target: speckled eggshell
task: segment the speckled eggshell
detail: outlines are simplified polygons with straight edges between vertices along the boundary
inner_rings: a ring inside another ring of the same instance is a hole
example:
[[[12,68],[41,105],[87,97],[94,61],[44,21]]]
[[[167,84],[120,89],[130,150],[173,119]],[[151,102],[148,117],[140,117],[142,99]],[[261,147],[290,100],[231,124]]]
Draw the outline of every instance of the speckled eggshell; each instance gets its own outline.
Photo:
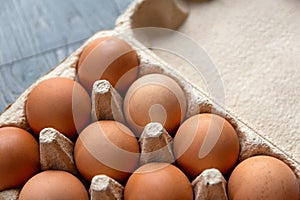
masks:
[[[139,157],[139,145],[133,133],[124,125],[118,122],[110,120],[105,120],[92,123],[81,132],[76,142],[74,149],[74,156],[76,165],[80,173],[86,180],[90,181],[96,175],[103,174],[111,177],[121,183],[124,183],[137,166]]]
[[[183,91],[176,81],[169,77],[161,74],[150,74],[141,77],[132,84],[128,90],[125,97],[124,102],[124,114],[127,122],[136,135],[140,136],[144,128],[148,123],[153,122],[157,122],[161,123],[170,135],[174,135],[176,131],[184,117],[186,112],[186,100],[185,95]]]
[[[124,194],[124,200],[187,200],[193,200],[193,190],[191,185],[188,179],[183,172],[173,165],[166,163],[154,163],[156,162],[146,164],[137,169],[130,177],[125,187]]]
[[[123,40],[116,37],[107,37],[99,38],[95,40],[85,47],[80,57],[77,65],[78,73],[78,77],[80,82],[90,93],[94,82],[101,79],[107,80],[113,85],[115,89],[122,94],[127,90],[129,86],[137,77],[139,61],[138,57],[136,53],[128,43]]]
[[[267,156],[255,156],[247,159],[243,161],[235,168],[230,177],[228,183],[228,194],[230,200],[247,200],[245,199],[253,200],[251,199],[260,200],[299,200],[300,196],[299,187],[296,177],[292,170],[282,161],[273,157]]]
[[[87,190],[77,177],[67,172],[55,170],[48,170],[50,171],[45,171],[38,174],[33,177],[25,184],[20,193],[19,200],[60,200],[87,200],[89,199]]]
[[[78,132],[79,132],[86,126],[90,119],[91,104],[89,95],[81,85],[71,79],[63,78],[50,78],[39,83],[29,94],[26,104],[26,115],[29,125],[36,135],[39,135],[40,131],[45,128],[53,128],[59,131],[68,137],[72,139],[76,138]]]
[[[20,188],[28,179],[39,171],[39,150],[38,143],[32,135],[26,131],[22,129],[14,127],[4,127],[0,129],[0,191],[5,189]]]
[[[199,114],[191,117],[185,121],[183,123],[179,128],[174,139],[174,152],[179,168],[183,170],[189,177],[194,178],[206,169],[212,168],[216,168],[221,171],[224,175],[229,173],[234,166],[238,158],[240,146],[238,137],[236,132],[230,123],[223,118],[217,115],[205,113],[206,114]]]

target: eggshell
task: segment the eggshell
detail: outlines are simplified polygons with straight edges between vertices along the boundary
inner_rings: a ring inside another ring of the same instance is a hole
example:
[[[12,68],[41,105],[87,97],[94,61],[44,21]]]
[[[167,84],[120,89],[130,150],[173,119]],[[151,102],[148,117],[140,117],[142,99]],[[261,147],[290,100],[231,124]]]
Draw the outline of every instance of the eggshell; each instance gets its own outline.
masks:
[[[235,168],[230,177],[228,183],[228,195],[230,200],[242,200],[246,199],[265,200],[299,200],[300,196],[299,187],[296,177],[292,170],[283,162],[273,157],[267,156],[255,156],[247,159],[242,162]]]
[[[74,153],[75,163],[80,173],[86,180],[91,181],[94,175],[104,174],[116,180],[121,183],[124,183],[127,179],[132,171],[134,171],[137,165],[139,157],[139,147],[138,142],[131,131],[127,127],[120,123],[115,121],[106,120],[104,121],[100,121],[93,123],[84,129],[80,134],[76,142],[74,149]]]
[[[28,179],[39,171],[39,148],[37,142],[31,134],[24,130],[19,128],[13,127],[4,127],[0,129],[0,191],[6,189],[16,188],[20,188]]]
[[[186,109],[186,102],[185,95],[183,91],[176,81],[167,76],[159,74],[150,74],[141,77],[132,84],[128,90],[125,97],[124,102],[124,114],[127,122],[136,135],[139,136],[142,132],[144,128],[148,123],[153,122],[157,122],[161,123],[171,136],[173,135],[183,119],[185,115]]]
[[[52,170],[48,170],[50,171],[45,171],[38,174],[33,177],[25,184],[20,193],[19,200],[40,200],[44,199],[55,200],[89,200],[88,193],[84,186],[76,177],[69,173],[64,171]]]
[[[130,177],[125,187],[124,194],[124,200],[167,200],[193,200],[193,190],[191,185],[188,179],[183,172],[173,165],[166,163],[149,163],[142,166],[135,171]]]
[[[118,91],[123,94],[128,88],[131,83],[136,79],[138,71],[139,60],[136,52],[132,49],[130,45],[123,40],[116,37],[104,37],[95,40],[87,46],[84,49],[79,59],[77,67],[78,67],[78,77],[81,84],[90,92],[91,92],[93,84],[96,81],[102,79],[108,80]]]
[[[53,128],[64,134],[66,136],[72,139],[76,137],[78,132],[80,132],[89,121],[90,117],[91,104],[89,95],[81,85],[71,79],[63,78],[50,78],[39,83],[29,94],[26,104],[26,115],[29,125],[36,135],[39,135],[40,131],[45,128]]]
[[[216,168],[226,175],[234,166],[238,158],[239,152],[239,140],[236,132],[230,123],[223,118],[217,115],[206,113],[208,114],[200,114],[193,116],[185,121],[179,128],[174,139],[174,152],[178,166],[192,178],[194,178],[206,169],[212,168]]]

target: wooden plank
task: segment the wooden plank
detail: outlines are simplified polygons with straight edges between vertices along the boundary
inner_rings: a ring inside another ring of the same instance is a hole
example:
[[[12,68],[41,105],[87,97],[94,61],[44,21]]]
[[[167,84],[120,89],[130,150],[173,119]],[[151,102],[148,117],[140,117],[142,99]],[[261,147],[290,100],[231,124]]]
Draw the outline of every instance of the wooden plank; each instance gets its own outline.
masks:
[[[65,45],[81,40],[88,37],[98,31],[104,29],[110,29],[114,27],[114,23],[120,12],[115,3],[110,0],[88,0],[84,1],[64,0],[46,0],[42,1],[30,0],[12,0],[8,1],[2,1],[0,15],[0,65],[14,61],[22,58],[27,57]]]
[[[134,1],[132,0],[114,0],[115,4],[116,2],[117,7],[120,12],[120,14]]]

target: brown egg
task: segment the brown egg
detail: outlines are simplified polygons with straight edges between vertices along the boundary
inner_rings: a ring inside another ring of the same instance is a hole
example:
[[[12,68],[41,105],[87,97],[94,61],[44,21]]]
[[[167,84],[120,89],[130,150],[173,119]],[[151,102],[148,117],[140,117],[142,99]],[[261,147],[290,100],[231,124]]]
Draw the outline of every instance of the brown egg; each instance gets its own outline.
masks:
[[[49,127],[57,130],[73,140],[77,136],[77,132],[81,131],[86,126],[89,121],[91,108],[90,97],[83,87],[73,80],[65,78],[50,78],[39,83],[29,94],[26,104],[26,116],[29,124],[34,133],[38,135],[42,129]]]
[[[55,200],[89,200],[88,193],[84,186],[76,177],[69,173],[64,171],[52,170],[48,170],[50,171],[45,171],[38,174],[33,177],[25,184],[20,193],[19,200],[40,200],[44,199]]]
[[[104,121],[100,121],[93,123],[84,129],[80,134],[76,142],[74,150],[74,156],[76,165],[80,173],[86,180],[91,181],[94,175],[104,174],[122,183],[127,179],[132,171],[134,171],[137,165],[139,157],[139,147],[138,142],[131,131],[127,127],[120,123],[115,121],[106,120]]]
[[[183,172],[173,165],[166,163],[149,163],[142,166],[135,171],[130,177],[125,187],[124,194],[124,200],[186,200],[193,200],[193,190],[191,185],[188,179]]]
[[[39,148],[37,142],[31,134],[24,130],[19,128],[13,127],[4,127],[0,129],[0,191],[5,189],[18,188],[22,187],[25,182],[31,177],[39,171]]]
[[[179,128],[174,139],[174,152],[178,166],[192,178],[194,178],[207,168],[216,168],[226,175],[233,167],[238,159],[239,151],[239,140],[235,130],[228,121],[221,117],[213,114],[198,114],[186,120]]]
[[[268,156],[255,156],[247,159],[240,163],[233,171],[229,179],[228,184],[228,194],[230,200],[242,200],[246,199],[265,200],[299,200],[300,196],[299,187],[296,176],[293,172],[285,163],[278,159]]]
[[[137,77],[139,61],[136,53],[131,47],[131,46],[124,41],[116,37],[106,37],[97,39],[91,43],[85,48],[80,56],[78,63],[78,77],[81,84],[90,92],[91,92],[93,84],[96,81],[102,79],[108,80],[118,91],[123,94],[127,90],[129,86]]]
[[[185,115],[186,109],[186,101],[184,93],[180,86],[174,80],[167,76],[159,74],[150,74],[141,77],[132,84],[128,90],[125,97],[124,102],[124,114],[128,124],[137,136],[141,134],[144,128],[148,123],[153,122],[157,122],[161,123],[168,132],[173,135],[183,119]]]

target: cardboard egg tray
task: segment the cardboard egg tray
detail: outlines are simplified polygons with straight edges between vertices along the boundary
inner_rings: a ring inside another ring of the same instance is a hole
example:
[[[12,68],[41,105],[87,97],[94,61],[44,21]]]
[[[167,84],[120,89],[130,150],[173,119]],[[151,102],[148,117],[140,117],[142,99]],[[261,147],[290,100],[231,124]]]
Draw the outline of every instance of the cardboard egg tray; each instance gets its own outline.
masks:
[[[104,31],[98,32],[90,38],[80,47],[50,72],[40,78],[25,91],[0,117],[0,127],[9,126],[14,126],[29,130],[31,130],[27,122],[25,112],[25,105],[27,97],[31,90],[41,81],[53,77],[63,77],[76,80],[76,65],[80,55],[85,46],[98,38],[106,36],[114,36],[122,38],[130,44],[136,50],[140,60],[139,73],[139,77],[152,73],[159,73],[164,74],[174,79],[181,86],[185,93],[188,107],[185,118],[204,112],[212,112],[226,118],[234,127],[238,135],[240,142],[240,148],[239,162],[254,155],[269,155],[278,158],[287,164],[294,171],[300,186],[300,165],[289,154],[284,152],[263,137],[260,133],[243,121],[232,111],[226,110],[217,102],[212,101],[207,95],[189,82],[186,78],[174,70],[164,61],[153,52],[147,48],[136,39],[131,31],[132,28],[143,26],[153,26],[152,21],[143,16],[152,15],[152,13],[140,13],[140,8],[150,6],[159,1],[157,0],[136,0],[128,9],[117,21],[115,30]],[[49,127],[41,131],[39,139],[40,147],[40,162],[42,170],[55,169],[68,171],[73,174],[77,175],[78,173],[74,164],[73,151],[74,144],[67,138],[56,130]],[[145,128],[139,141],[141,152],[139,164],[143,164],[154,161],[174,162],[174,156],[172,152],[171,138],[161,124],[157,123],[150,123]],[[92,107],[91,116],[94,121],[104,119],[112,119],[125,123],[122,110],[123,99],[108,81],[102,80],[94,82],[92,94]],[[227,199],[226,190],[226,181],[220,172],[215,169],[208,169],[203,172],[191,183],[194,189],[195,199]],[[99,174],[93,178],[89,191],[91,200],[104,199],[122,199],[123,191],[123,186],[107,176]],[[168,10],[168,17],[159,20],[159,26],[173,29],[183,22],[189,13],[180,1],[159,0],[161,6]],[[14,200],[18,198],[19,190],[13,189],[0,192],[0,200]],[[132,23],[132,18],[139,19]]]

